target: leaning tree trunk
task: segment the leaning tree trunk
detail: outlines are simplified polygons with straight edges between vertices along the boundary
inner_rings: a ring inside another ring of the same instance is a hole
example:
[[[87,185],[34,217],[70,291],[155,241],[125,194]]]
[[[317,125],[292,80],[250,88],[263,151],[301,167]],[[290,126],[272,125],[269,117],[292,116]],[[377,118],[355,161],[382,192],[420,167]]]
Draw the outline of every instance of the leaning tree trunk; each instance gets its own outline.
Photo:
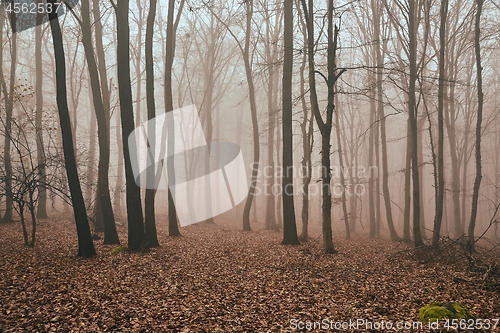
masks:
[[[245,44],[243,50],[242,50],[245,67],[246,76],[248,84],[253,134],[253,166],[251,176],[251,182],[246,202],[245,203],[243,214],[243,230],[249,231],[251,230],[250,221],[250,210],[254,199],[255,189],[257,184],[258,168],[260,158],[259,133],[255,92],[250,54],[250,33],[253,11],[253,0],[248,0],[245,2],[247,10],[247,15],[245,37]]]
[[[104,244],[120,244],[116,228],[109,190],[109,180],[108,173],[109,169],[110,153],[108,123],[101,93],[101,84],[97,65],[92,44],[92,36],[90,22],[90,11],[89,0],[82,0],[81,6],[82,18],[82,32],[84,49],[89,73],[95,113],[97,119],[99,150],[98,177],[98,198],[104,225]]]
[[[67,176],[73,205],[73,209],[77,230],[79,250],[77,256],[90,257],[96,254],[91,234],[82,193],[78,174],[72,135],[71,122],[67,100],[66,76],[65,59],[62,34],[56,12],[54,10],[49,16],[54,48],[54,57],[56,69],[56,85],[57,103],[60,121],[64,157]],[[48,2],[55,6],[55,0],[49,0]]]

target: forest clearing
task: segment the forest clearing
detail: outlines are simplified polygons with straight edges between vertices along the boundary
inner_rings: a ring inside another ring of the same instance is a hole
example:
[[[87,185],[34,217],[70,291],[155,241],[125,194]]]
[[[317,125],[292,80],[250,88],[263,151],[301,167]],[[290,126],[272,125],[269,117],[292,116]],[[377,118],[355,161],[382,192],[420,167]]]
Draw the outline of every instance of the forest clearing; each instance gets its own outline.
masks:
[[[152,249],[148,253],[112,252],[116,247],[95,242],[98,256],[90,259],[75,259],[76,243],[74,223],[69,216],[40,221],[38,242],[35,248],[24,247],[19,224],[0,225],[0,270],[2,274],[0,281],[0,332],[287,332],[307,331],[293,328],[301,323],[329,320],[339,323],[359,319],[366,320],[357,330],[329,329],[307,330],[313,332],[365,332],[367,323],[396,322],[419,322],[419,308],[432,302],[458,302],[471,311],[475,318],[492,319],[500,317],[500,278],[498,249],[491,251],[478,250],[475,266],[471,267],[465,255],[452,244],[442,245],[438,252],[430,248],[419,253],[411,246],[391,242],[387,239],[371,240],[362,232],[348,241],[340,237],[334,237],[339,252],[333,256],[323,252],[318,228],[312,228],[310,241],[298,246],[280,245],[280,233],[265,230],[260,224],[251,232],[242,231],[228,220],[218,219],[216,226],[203,223],[183,228],[181,237],[168,237],[162,219],[158,222],[161,247]],[[384,330],[386,331],[426,332],[425,325],[422,330]],[[495,265],[495,270],[485,275],[488,265]],[[119,226],[119,232],[122,237],[125,228]]]

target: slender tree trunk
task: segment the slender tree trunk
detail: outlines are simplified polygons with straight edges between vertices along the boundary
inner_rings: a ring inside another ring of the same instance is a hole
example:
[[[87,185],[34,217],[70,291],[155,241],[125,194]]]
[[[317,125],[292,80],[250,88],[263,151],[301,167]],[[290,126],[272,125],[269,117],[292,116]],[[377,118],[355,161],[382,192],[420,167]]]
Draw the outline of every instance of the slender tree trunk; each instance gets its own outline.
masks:
[[[282,244],[291,244],[293,245],[300,244],[297,233],[294,202],[293,181],[293,115],[292,92],[293,60],[293,0],[284,0],[284,51],[283,74],[283,108],[282,112],[283,144],[283,175],[282,179],[283,217],[283,237]]]
[[[82,0],[81,6],[82,16],[82,32],[85,55],[89,72],[92,93],[98,128],[99,155],[98,172],[98,198],[104,225],[104,244],[119,244],[119,240],[116,228],[109,190],[109,179],[108,175],[110,156],[108,121],[101,93],[101,84],[99,78],[99,74],[94,54],[94,50],[92,44],[92,34],[90,24],[90,9],[89,0]]]
[[[131,156],[131,152],[137,152],[135,140],[127,140],[134,129],[134,119],[132,93],[130,77],[129,26],[129,0],[120,0],[116,3],[117,41],[117,59],[118,81],[119,95],[121,115],[122,135],[126,183],[127,218],[128,222],[128,247],[133,251],[139,251],[145,246],[144,223],[141,199],[141,192],[139,187],[135,181],[132,168],[132,161],[136,162],[137,156]]]
[[[303,155],[301,166],[303,174],[302,181],[302,210],[301,214],[302,224],[302,229],[299,238],[300,241],[304,242],[308,240],[309,204],[310,206],[309,194],[309,190],[312,174],[311,156],[314,139],[314,130],[313,126],[314,122],[314,116],[313,111],[309,112],[306,102],[305,93],[306,95],[305,86],[305,81],[304,72],[307,60],[307,55],[304,51],[300,72],[300,85],[301,101],[303,112],[303,120],[301,124]],[[307,32],[305,24],[303,24],[304,38],[304,45],[307,46]]]
[[[453,215],[455,238],[461,238],[464,234],[464,229],[462,225],[460,206],[460,160],[458,154],[456,134],[455,107],[454,99],[455,97],[455,92],[453,81],[450,85],[449,103],[449,107],[445,107],[445,120],[449,143],[450,145],[451,169],[451,192],[453,204]],[[465,139],[464,142],[464,147],[467,146]],[[454,77],[452,72],[450,76]]]
[[[374,174],[373,167],[375,161],[374,154],[375,149],[379,149],[375,144],[375,140],[376,128],[379,126],[377,120],[376,111],[375,94],[371,88],[370,91],[370,128],[368,148],[369,149],[368,156],[368,162],[370,170],[369,178],[368,182],[369,186],[368,198],[369,202],[368,212],[369,216],[369,232],[370,238],[376,238],[376,234],[375,197],[377,195],[375,188],[375,178],[379,176]],[[370,74],[371,77],[373,74]]]
[[[474,250],[475,246],[475,239],[474,232],[476,224],[477,210],[480,185],[482,177],[481,152],[481,128],[483,108],[483,103],[482,74],[482,65],[480,43],[480,23],[483,5],[483,0],[476,0],[476,7],[474,44],[476,63],[476,67],[478,107],[477,115],[475,145],[475,155],[476,173],[473,190],[471,214],[468,230],[468,247],[471,254]]]
[[[153,56],[153,33],[157,1],[155,0],[150,0],[150,6],[147,21],[145,47],[146,67],[146,89],[148,121],[148,138],[156,138],[155,127],[155,120],[156,114],[154,94],[154,79]],[[154,139],[149,141],[149,153],[153,160],[152,167],[148,168],[147,173],[147,182],[150,186],[146,189],[145,200],[145,236],[149,246],[154,247],[159,246],[157,235],[155,219],[155,199],[156,191],[155,187],[156,183],[156,161],[154,161],[156,143]]]
[[[35,86],[36,109],[35,124],[36,132],[37,154],[37,160],[40,184],[38,187],[38,191],[37,218],[46,218],[48,217],[46,208],[47,202],[46,170],[42,121],[43,113],[43,85],[42,50],[42,29],[41,25],[42,21],[42,15],[37,15],[37,25],[35,28],[35,78],[36,81]],[[41,0],[37,0],[37,4],[42,2]]]
[[[84,198],[88,204],[92,202],[94,193],[93,188],[93,183],[95,180],[95,160],[96,156],[97,136],[97,121],[95,112],[91,112],[90,116],[89,133],[89,145],[87,162],[86,183],[85,193]],[[89,88],[89,101],[93,106],[92,93],[90,87]],[[97,210],[94,208],[94,215],[97,215]],[[102,221],[102,215],[101,218]]]
[[[245,2],[246,8],[246,20],[245,43],[243,50],[243,58],[245,65],[246,78],[248,83],[251,114],[253,135],[253,166],[251,176],[251,182],[246,202],[245,203],[243,214],[243,230],[249,231],[251,230],[250,221],[250,211],[254,197],[255,190],[257,183],[258,168],[254,167],[259,165],[260,155],[259,136],[259,132],[257,114],[257,109],[255,95],[255,91],[253,79],[252,66],[250,56],[250,43],[251,25],[253,13],[253,0],[248,0]]]
[[[380,30],[380,20],[381,14],[378,9],[374,14],[374,35],[377,41],[375,48],[377,68],[377,111],[380,124],[380,135],[382,155],[382,171],[383,175],[382,184],[386,215],[390,236],[392,241],[399,241],[399,237],[395,229],[392,214],[392,206],[389,188],[388,154],[387,151],[386,126],[383,97],[383,68],[384,62],[382,56],[382,38]]]
[[[12,221],[13,204],[11,187],[13,174],[11,156],[11,132],[13,113],[16,74],[17,54],[17,33],[13,33],[11,39],[10,79],[10,84],[8,90],[6,86],[3,70],[0,65],[0,78],[2,82],[2,88],[4,95],[6,117],[5,118],[4,152],[5,176],[6,204],[5,214],[0,221],[0,223],[7,223]],[[11,26],[16,27],[16,15],[10,12]],[[1,47],[3,47],[3,29],[4,19],[2,18],[2,22],[1,29],[2,37],[0,37]],[[1,64],[3,64],[3,49],[0,58]]]
[[[333,243],[332,236],[331,205],[331,177],[330,146],[333,112],[333,103],[330,103],[330,99],[334,97],[329,95],[329,108],[327,110],[327,119],[325,123],[322,118],[319,109],[315,78],[314,43],[315,38],[314,31],[314,8],[313,1],[309,0],[307,5],[305,0],[301,0],[306,20],[308,39],[307,51],[308,53],[309,75],[310,95],[311,106],[321,134],[321,162],[322,184],[322,227],[324,251],[327,253],[336,253]],[[330,70],[331,52],[333,32],[329,30],[329,44],[329,68]],[[329,87],[333,89],[334,81],[330,82],[323,76]],[[329,20],[333,9],[329,0]]]
[[[67,101],[66,76],[65,59],[62,35],[56,11],[49,13],[50,24],[52,33],[54,49],[54,57],[56,69],[56,80],[57,102],[61,128],[64,157],[67,176],[70,190],[77,230],[78,240],[78,255],[84,257],[90,257],[96,254],[90,231],[85,205],[82,193],[78,174],[72,135],[70,116]],[[49,0],[48,2],[55,6],[55,0]]]
[[[411,140],[412,145],[411,150],[413,151],[412,158],[412,167],[413,195],[413,221],[414,243],[416,247],[424,245],[421,235],[420,228],[420,194],[419,173],[418,156],[417,152],[418,144],[417,115],[416,95],[417,55],[416,43],[417,41],[417,27],[416,20],[417,6],[416,1],[409,1],[409,57],[410,67],[409,90],[409,116]]]
[[[407,135],[406,148],[405,167],[404,182],[405,180],[404,193],[404,206],[403,229],[403,239],[406,243],[411,241],[410,228],[411,202],[411,178],[412,144],[412,140],[410,122],[408,118],[407,125]]]
[[[164,87],[165,103],[165,112],[173,111],[172,75],[172,67],[175,55],[175,44],[176,42],[175,35],[180,15],[184,4],[184,0],[180,1],[177,17],[174,24],[174,16],[175,0],[169,0],[166,36],[166,48],[165,71]],[[169,236],[180,236],[179,226],[178,228],[176,210],[171,190],[169,188],[168,195],[168,209],[169,231]],[[174,142],[175,138],[172,130],[168,130],[168,139],[167,156],[171,156],[175,146]],[[175,175],[173,167],[173,159],[169,158],[167,164],[168,179],[175,179]]]
[[[446,37],[446,19],[448,7],[448,0],[441,0],[440,17],[440,27],[439,31],[440,37],[439,68],[438,104],[438,148],[437,171],[437,176],[438,180],[437,187],[436,213],[435,217],[432,244],[437,246],[439,242],[443,213],[444,191],[444,119],[443,114],[444,110],[445,90],[445,83],[446,75],[445,71]]]

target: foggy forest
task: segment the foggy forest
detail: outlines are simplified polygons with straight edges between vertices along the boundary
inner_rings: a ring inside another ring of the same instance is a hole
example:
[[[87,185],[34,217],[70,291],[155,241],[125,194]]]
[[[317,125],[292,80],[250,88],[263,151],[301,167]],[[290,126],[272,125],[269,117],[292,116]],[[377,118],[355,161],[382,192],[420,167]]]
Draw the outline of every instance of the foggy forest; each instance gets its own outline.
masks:
[[[492,332],[500,332],[500,4],[499,0],[147,0],[2,0],[0,4],[0,332]]]

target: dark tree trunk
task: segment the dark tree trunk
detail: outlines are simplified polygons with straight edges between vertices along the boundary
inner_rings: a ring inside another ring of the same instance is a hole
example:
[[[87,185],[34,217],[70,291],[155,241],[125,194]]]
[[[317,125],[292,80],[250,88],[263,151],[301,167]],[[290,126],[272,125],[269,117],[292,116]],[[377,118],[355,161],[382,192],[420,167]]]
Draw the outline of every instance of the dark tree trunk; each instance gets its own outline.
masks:
[[[35,120],[37,151],[37,160],[40,184],[38,187],[39,199],[38,197],[37,214],[37,218],[48,218],[46,206],[47,198],[46,173],[44,145],[42,121],[43,111],[43,79],[42,56],[42,29],[41,25],[42,21],[42,15],[37,15],[37,25],[35,29],[35,68],[36,86],[35,91],[36,97],[36,115]],[[38,0],[37,3],[41,3],[41,0]]]
[[[0,72],[1,84],[4,96],[6,117],[5,116],[4,129],[4,154],[5,176],[6,203],[6,207],[4,215],[0,221],[0,223],[7,223],[12,221],[13,203],[11,189],[13,176],[11,156],[11,132],[14,101],[14,90],[16,74],[17,54],[17,33],[13,33],[11,40],[11,55],[10,78],[9,90],[5,83],[3,70],[0,65]],[[10,12],[11,24],[12,27],[16,27],[16,15]],[[3,64],[3,49],[0,54],[0,64]],[[0,32],[3,34],[3,30],[4,18],[2,17],[1,29]],[[3,47],[3,35],[0,38],[1,47]]]
[[[308,46],[307,44],[309,72],[310,98],[312,108],[316,122],[320,130],[321,136],[321,163],[322,185],[322,227],[324,251],[327,253],[336,253],[333,243],[332,237],[331,214],[331,189],[330,142],[332,114],[327,115],[327,123],[323,121],[319,108],[316,88],[314,52],[314,42],[315,38],[314,31],[314,12],[313,1],[311,0],[306,5],[306,0],[301,0],[306,21]]]
[[[155,138],[155,123],[154,119],[156,115],[155,101],[154,96],[154,79],[153,56],[153,32],[156,10],[157,0],[150,0],[150,6],[147,21],[145,46],[146,68],[146,90],[148,121],[148,134],[149,138]],[[149,246],[154,247],[159,246],[155,220],[155,201],[156,189],[148,186],[145,196],[145,236]],[[148,185],[156,184],[156,161],[153,160],[153,165],[147,171],[147,181]],[[149,152],[154,160],[156,140],[149,140]]]
[[[475,154],[476,174],[474,184],[472,200],[471,215],[468,230],[468,243],[469,251],[473,253],[475,246],[475,239],[474,232],[476,224],[477,210],[479,194],[479,190],[482,176],[481,157],[481,128],[483,108],[483,98],[484,100],[482,85],[482,67],[480,43],[480,23],[483,5],[483,0],[476,0],[475,34],[474,41],[476,64],[478,106],[475,139]]]
[[[300,244],[297,233],[294,203],[293,182],[293,115],[292,92],[293,58],[293,0],[284,0],[284,51],[283,74],[283,107],[282,114],[283,144],[283,172],[282,183],[283,217],[283,237],[282,244],[288,244],[295,245]]]
[[[380,135],[382,155],[382,174],[383,172],[382,186],[387,222],[390,233],[391,241],[399,241],[399,237],[395,229],[392,214],[392,206],[389,188],[389,182],[388,159],[386,133],[386,127],[383,96],[383,68],[384,64],[382,56],[382,38],[380,28],[380,19],[382,13],[378,11],[383,7],[379,5],[379,10],[373,13],[374,17],[374,35],[377,41],[375,49],[377,68],[377,111],[380,124]]]
[[[101,92],[101,84],[99,78],[99,74],[94,54],[92,43],[92,36],[90,24],[90,11],[89,0],[82,0],[81,6],[82,16],[82,32],[85,55],[89,72],[94,108],[96,114],[98,129],[99,153],[98,176],[98,200],[102,215],[104,226],[104,244],[120,244],[116,228],[109,190],[109,179],[108,174],[110,157],[108,116],[103,103]],[[103,81],[103,86],[107,83]]]
[[[137,152],[135,140],[128,141],[129,136],[134,129],[134,119],[132,93],[130,77],[129,28],[129,0],[119,0],[115,6],[117,21],[117,59],[118,81],[119,95],[121,115],[122,137],[125,169],[126,187],[126,194],[128,229],[128,246],[131,251],[139,251],[145,246],[144,223],[142,210],[141,195],[140,189],[135,181],[132,168],[132,158],[137,160],[137,156],[131,156],[131,152]],[[129,148],[129,144],[134,145]]]
[[[437,188],[436,211],[433,233],[432,244],[437,246],[439,242],[443,214],[444,192],[444,120],[443,116],[445,95],[445,71],[446,23],[446,19],[448,7],[448,0],[441,0],[440,15],[440,27],[439,31],[440,39],[439,66],[438,106],[438,147],[437,170]]]
[[[86,257],[90,257],[96,254],[91,234],[82,193],[78,174],[72,135],[71,122],[67,101],[66,76],[65,59],[62,34],[56,12],[51,12],[49,16],[53,40],[56,71],[56,80],[57,102],[62,136],[63,150],[66,170],[73,206],[78,238],[78,256]],[[55,0],[49,0],[48,2],[55,6]]]
[[[410,67],[409,90],[409,101],[408,105],[409,109],[409,116],[411,141],[412,163],[413,199],[413,221],[414,243],[416,247],[424,245],[421,235],[420,228],[420,195],[419,176],[418,153],[417,155],[418,143],[417,116],[416,85],[417,63],[416,59],[417,55],[416,45],[417,39],[417,33],[416,16],[417,10],[415,1],[409,1],[409,57]]]
[[[175,54],[175,34],[184,2],[184,0],[181,1],[175,22],[174,21],[174,16],[175,0],[169,0],[166,36],[166,45],[165,74],[164,84],[165,106],[165,112],[169,112],[173,111],[172,78],[172,67]],[[169,231],[169,236],[180,236],[179,226],[178,228],[176,210],[171,189],[168,192],[168,209]],[[170,129],[168,132],[168,140],[167,155],[171,155],[175,146],[173,133]],[[167,165],[169,179],[174,179],[175,177],[173,166],[173,159],[169,158]]]

